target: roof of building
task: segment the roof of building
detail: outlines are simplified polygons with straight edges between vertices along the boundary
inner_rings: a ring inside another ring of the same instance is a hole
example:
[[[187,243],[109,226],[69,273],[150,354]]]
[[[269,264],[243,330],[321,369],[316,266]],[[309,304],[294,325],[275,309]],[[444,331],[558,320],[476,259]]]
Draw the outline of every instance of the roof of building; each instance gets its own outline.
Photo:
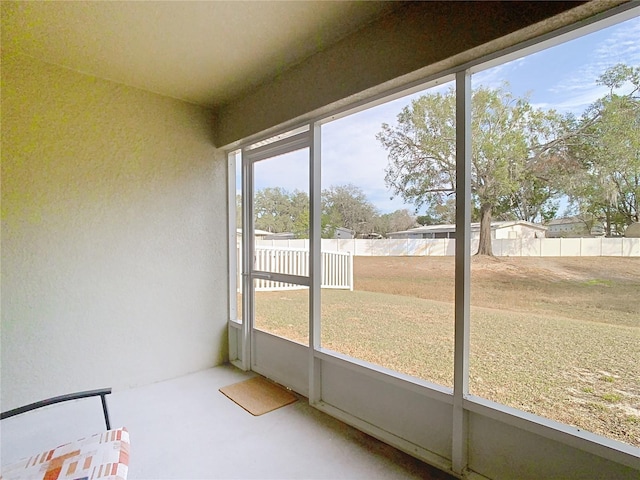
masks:
[[[443,224],[439,225],[430,225],[418,227],[404,231],[390,232],[389,235],[406,233],[409,234],[432,233],[455,232],[456,228],[456,224]],[[495,230],[503,228],[507,228],[518,224],[544,231],[548,228],[540,224],[519,220],[517,221],[496,221],[491,223],[491,229]],[[473,222],[471,226],[472,231],[478,231],[480,228],[480,222]]]
[[[585,224],[585,219],[582,219],[575,216],[568,216],[570,217],[555,218],[546,223],[547,226],[561,225],[576,224]]]
[[[255,229],[254,232],[254,236],[263,236],[270,235],[273,233],[271,232],[258,229]],[[242,229],[238,228],[237,229],[237,235],[242,236]]]

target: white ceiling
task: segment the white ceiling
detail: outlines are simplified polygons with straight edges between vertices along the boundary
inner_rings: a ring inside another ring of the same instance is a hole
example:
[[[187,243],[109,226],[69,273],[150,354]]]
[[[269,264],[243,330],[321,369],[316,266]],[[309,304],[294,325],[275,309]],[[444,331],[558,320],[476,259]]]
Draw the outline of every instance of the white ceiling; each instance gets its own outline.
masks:
[[[300,1],[261,1],[253,2],[231,1],[180,2],[174,1],[78,2],[8,1],[2,0],[2,48],[4,53],[19,52],[81,72],[201,105],[216,106],[223,104],[252,88],[273,78],[283,71],[398,6],[402,2]]]

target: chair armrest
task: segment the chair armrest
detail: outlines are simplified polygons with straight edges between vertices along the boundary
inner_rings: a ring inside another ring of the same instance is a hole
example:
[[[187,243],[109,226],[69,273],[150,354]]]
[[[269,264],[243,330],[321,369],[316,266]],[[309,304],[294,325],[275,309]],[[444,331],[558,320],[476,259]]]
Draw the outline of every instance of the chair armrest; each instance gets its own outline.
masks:
[[[110,424],[105,396],[111,393],[111,388],[100,389],[73,393],[58,396],[43,400],[7,411],[0,413],[0,420],[11,417],[53,404],[89,397],[100,396],[102,404],[106,427],[107,430],[110,430]]]

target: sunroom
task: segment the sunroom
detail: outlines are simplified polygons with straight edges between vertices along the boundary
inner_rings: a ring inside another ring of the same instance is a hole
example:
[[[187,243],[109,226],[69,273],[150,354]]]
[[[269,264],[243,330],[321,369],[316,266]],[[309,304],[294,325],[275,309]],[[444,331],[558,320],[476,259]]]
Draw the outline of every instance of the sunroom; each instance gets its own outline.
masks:
[[[504,66],[623,24],[629,34],[618,42],[633,46],[638,30],[638,8],[633,2],[121,2],[2,2],[2,410],[68,392],[112,385],[117,414],[125,426],[132,410],[117,403],[141,388],[175,399],[198,390],[185,375],[223,365],[221,377],[230,381],[254,371],[294,391],[312,412],[320,411],[457,478],[637,478],[640,472],[638,367],[640,363],[638,314],[631,301],[618,324],[603,322],[579,326],[574,313],[563,312],[560,324],[541,319],[531,331],[507,281],[482,304],[482,283],[472,278],[472,178],[474,90],[485,81],[504,82]],[[368,257],[345,253],[339,240],[324,239],[323,194],[337,177],[352,185],[369,176],[374,161],[365,162],[376,132],[358,143],[359,133],[371,122],[378,131],[408,105],[424,97],[449,99],[454,188],[443,189],[455,207],[456,238],[432,255],[450,258],[448,277],[429,285],[405,279],[395,294],[358,291],[364,262],[409,259],[378,239],[350,239],[343,242],[367,242]],[[302,193],[306,222],[292,240],[272,240],[270,247],[257,237],[260,190],[270,188]],[[612,239],[621,253],[605,258],[625,265],[633,285],[639,253],[633,239]],[[421,303],[406,300],[402,291],[448,285],[446,297]],[[229,478],[230,467],[218,471],[184,470],[184,478]],[[496,358],[503,354],[524,375],[514,380]],[[555,352],[571,351],[573,370],[563,370]],[[638,66],[637,53],[605,64]],[[571,389],[576,376],[593,377],[593,383]],[[199,402],[194,410],[214,419],[217,397],[210,412]],[[557,65],[549,61],[539,75],[551,78]],[[173,394],[157,383],[178,378]],[[535,90],[537,78],[527,78],[522,88]],[[568,345],[578,338],[586,343],[574,350]],[[555,342],[569,331],[581,336]],[[587,410],[593,423],[580,423]],[[530,370],[543,370],[539,380]]]

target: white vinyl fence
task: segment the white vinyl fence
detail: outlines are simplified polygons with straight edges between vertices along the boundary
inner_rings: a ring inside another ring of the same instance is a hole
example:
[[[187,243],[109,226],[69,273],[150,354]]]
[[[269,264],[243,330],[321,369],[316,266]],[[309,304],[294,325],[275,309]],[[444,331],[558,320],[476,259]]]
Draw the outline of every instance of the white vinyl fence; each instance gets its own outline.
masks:
[[[493,253],[497,256],[532,256],[537,257],[560,256],[607,256],[640,257],[640,238],[518,238],[516,239],[492,239]],[[322,250],[337,252],[352,252],[354,256],[453,256],[455,252],[455,239],[322,239]],[[256,243],[261,247],[283,247],[304,249],[308,248],[308,240],[298,239],[294,240],[261,240]],[[471,242],[471,253],[476,253],[479,241],[474,238]]]
[[[309,276],[309,250],[304,248],[276,247],[255,246],[255,270],[301,276]],[[349,252],[322,251],[322,279],[321,288],[353,290],[353,255]],[[307,287],[295,284],[291,284],[267,279],[255,279],[255,291],[272,291],[302,289]],[[242,267],[240,247],[238,248],[238,282],[237,287],[240,292]]]

